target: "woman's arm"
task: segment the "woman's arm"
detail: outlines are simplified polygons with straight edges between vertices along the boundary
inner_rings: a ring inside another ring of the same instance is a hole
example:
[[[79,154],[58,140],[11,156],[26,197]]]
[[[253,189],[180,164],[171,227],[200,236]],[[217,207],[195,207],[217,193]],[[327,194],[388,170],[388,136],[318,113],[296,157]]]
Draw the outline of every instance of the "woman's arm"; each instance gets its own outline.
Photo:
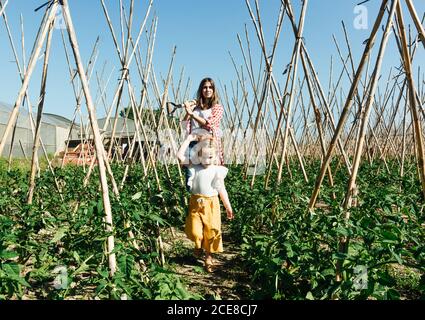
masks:
[[[218,104],[212,107],[212,109],[211,116],[207,119],[201,118],[203,117],[198,116],[193,113],[193,109],[189,111],[186,108],[187,114],[186,112],[186,116],[192,117],[195,120],[203,127],[208,130],[214,130],[218,128],[223,115],[223,107]],[[186,117],[185,120],[187,120]]]
[[[200,126],[204,126],[207,124],[207,120],[195,114],[194,113],[194,106],[196,106],[195,102],[194,101],[185,102],[185,104],[186,114],[183,120],[184,121],[186,121],[192,118],[200,124]]]
[[[191,118],[198,122],[201,125],[199,126],[204,126],[207,124],[207,120],[197,115],[195,115],[193,111],[195,106],[196,106],[196,102],[192,101],[188,101],[190,102],[185,102],[186,115],[185,116],[183,120],[183,121],[187,121],[191,119]]]
[[[221,119],[222,119],[223,115],[223,110],[224,112],[223,106],[217,104],[212,107],[211,115],[205,122],[207,123],[203,124],[202,124],[207,130],[211,130],[215,131],[219,127]]]
[[[192,112],[191,117],[198,122],[201,126],[205,126],[207,124],[207,120],[201,117],[196,115]]]

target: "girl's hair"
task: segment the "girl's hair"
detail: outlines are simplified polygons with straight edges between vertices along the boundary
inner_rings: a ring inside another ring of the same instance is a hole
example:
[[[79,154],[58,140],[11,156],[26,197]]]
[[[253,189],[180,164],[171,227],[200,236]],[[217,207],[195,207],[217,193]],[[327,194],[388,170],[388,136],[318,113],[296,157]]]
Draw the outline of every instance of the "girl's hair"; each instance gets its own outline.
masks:
[[[197,145],[198,151],[198,156],[202,155],[202,150],[205,148],[209,148],[213,150],[216,155],[216,159],[219,159],[217,158],[218,156],[217,151],[218,149],[217,142],[215,138],[209,135],[203,135],[199,137],[199,141]]]
[[[219,157],[217,150],[218,150],[217,141],[212,136],[208,135],[201,135],[203,136],[199,136],[199,138],[198,143],[194,146],[192,151],[195,153],[192,153],[191,157],[195,157],[199,162],[203,155],[203,151],[205,148],[212,149],[212,150],[215,155],[213,164],[218,164],[218,155]]]
[[[212,78],[207,77],[207,78],[202,79],[198,88],[197,95],[197,100],[199,104],[202,108],[206,105],[208,109],[219,103],[219,99],[215,84]],[[208,99],[204,99],[202,95],[202,90],[206,82],[210,82],[211,85],[213,89],[213,94],[212,98]]]
[[[199,140],[200,146],[205,147],[216,149],[217,148],[217,144],[216,140],[213,136],[209,135],[201,135],[200,137],[199,135]]]

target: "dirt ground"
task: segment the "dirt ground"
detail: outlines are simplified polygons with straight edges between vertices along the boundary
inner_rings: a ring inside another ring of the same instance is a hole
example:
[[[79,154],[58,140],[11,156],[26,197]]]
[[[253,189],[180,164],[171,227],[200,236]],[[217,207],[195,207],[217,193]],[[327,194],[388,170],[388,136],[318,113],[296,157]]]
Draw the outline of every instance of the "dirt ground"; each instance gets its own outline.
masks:
[[[181,276],[189,291],[195,293],[202,295],[206,299],[238,300],[245,299],[249,299],[249,294],[251,291],[249,276],[243,268],[241,259],[239,246],[230,240],[225,224],[223,226],[223,242],[224,252],[213,255],[215,269],[213,273],[209,273],[205,271],[203,258],[195,258],[193,254],[194,245],[186,236],[182,230],[174,230],[176,236],[173,241],[168,242],[168,261],[178,275]]]

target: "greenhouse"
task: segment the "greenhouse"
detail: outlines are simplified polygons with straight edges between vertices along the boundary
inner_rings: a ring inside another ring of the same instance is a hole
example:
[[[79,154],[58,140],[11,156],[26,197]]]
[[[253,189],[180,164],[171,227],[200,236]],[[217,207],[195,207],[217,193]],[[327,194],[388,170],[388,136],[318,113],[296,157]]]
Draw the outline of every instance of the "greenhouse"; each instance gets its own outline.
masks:
[[[59,152],[64,150],[66,141],[67,140],[72,122],[64,117],[55,114],[43,113],[41,121],[41,129],[40,133],[42,142],[48,154],[56,154]],[[21,107],[18,117],[16,127],[6,141],[5,154],[9,154],[11,150],[12,157],[16,158],[31,157],[33,142],[33,131],[34,125],[31,124],[31,119],[28,111]],[[5,130],[13,106],[2,102],[0,102],[0,136],[2,136]],[[78,126],[74,125],[70,139],[78,139]],[[39,156],[43,155],[43,147],[38,150]],[[35,113],[33,113],[33,117],[35,118]]]

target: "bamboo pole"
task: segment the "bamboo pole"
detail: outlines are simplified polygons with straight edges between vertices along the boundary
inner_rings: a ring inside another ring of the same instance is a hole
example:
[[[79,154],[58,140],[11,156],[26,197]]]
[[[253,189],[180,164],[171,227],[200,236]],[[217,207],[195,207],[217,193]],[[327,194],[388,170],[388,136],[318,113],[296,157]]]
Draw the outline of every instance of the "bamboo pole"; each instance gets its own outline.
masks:
[[[115,116],[114,123],[111,135],[111,140],[113,140],[117,121],[119,112],[118,111],[121,99],[122,91],[124,83],[127,78],[130,64],[136,51],[137,45],[138,44],[143,30],[151,9],[153,0],[150,0],[144,19],[139,29],[138,37],[137,37],[135,46],[133,44],[133,49],[127,61],[124,61],[116,39],[115,33],[106,7],[103,0],[101,0],[102,7],[116,48],[118,57],[120,61],[123,66],[120,81],[116,90],[111,106],[116,103],[116,112]],[[83,183],[88,183],[94,165],[93,162],[90,166]],[[112,106],[106,117],[104,126],[102,131],[105,131],[107,127],[112,110]],[[109,158],[109,151],[108,156]]]
[[[71,134],[75,119],[75,116],[77,111],[81,112],[80,106],[83,92],[83,88],[80,89],[78,94],[74,84],[75,75],[72,70],[69,57],[68,50],[67,52],[64,36],[62,31],[62,40],[68,65],[69,72],[71,77],[71,81],[76,101],[76,108],[74,114],[74,118],[68,134],[68,140]],[[90,81],[92,74],[97,57],[96,53],[99,40],[98,36],[94,45],[87,67],[86,75],[88,83]],[[115,195],[118,195],[118,187],[114,178],[112,171],[108,162],[104,162],[109,176],[111,180],[112,187]],[[83,168],[85,168],[85,163],[86,163],[84,147],[85,147],[85,143],[82,141],[81,145],[81,149],[80,158],[82,157]],[[65,151],[64,156],[62,160],[62,167],[64,164],[67,150],[68,142],[67,142]],[[96,163],[91,160],[90,165]],[[83,139],[83,134],[81,134],[81,139]],[[85,185],[89,181],[84,181]],[[85,137],[89,136],[86,133]],[[83,127],[83,121],[82,124]]]
[[[129,46],[131,35],[131,29],[132,25],[133,15],[134,0],[131,1],[130,6],[130,14],[129,21],[127,25],[127,37],[125,46],[124,50],[124,29],[123,29],[125,13],[122,3],[122,0],[120,0],[120,13],[121,35],[122,49],[124,52],[122,57],[120,54],[119,48],[117,48],[117,53],[119,54],[119,58],[121,62],[122,69],[121,78],[123,80],[127,80],[129,75],[129,63],[127,63],[127,58]],[[111,155],[115,139],[114,138],[115,135],[119,112],[119,106],[121,102],[123,87],[124,86],[120,86],[115,116],[110,139],[111,142],[107,154],[107,158],[109,159]],[[110,25],[110,29],[113,30],[112,25]],[[105,6],[104,8],[105,12],[107,12]],[[144,28],[144,22],[141,27]],[[146,14],[145,19],[148,18]],[[104,5],[102,0],[103,7]],[[107,22],[110,23],[110,21]]]
[[[284,158],[287,151],[287,141],[289,129],[289,125],[291,122],[292,110],[294,93],[295,85],[295,80],[297,76],[297,69],[299,58],[302,40],[306,12],[307,10],[308,0],[304,0],[303,3],[301,14],[298,27],[298,31],[293,55],[295,55],[294,61],[294,65],[293,69],[291,90],[289,96],[289,101],[287,113],[287,118],[285,124],[285,132],[283,141],[283,145],[279,167],[278,172],[277,183],[279,184],[281,180],[282,171]]]
[[[368,126],[371,108],[374,101],[379,76],[385,51],[390,33],[391,27],[397,4],[399,0],[393,0],[387,23],[385,29],[381,42],[370,85],[370,92],[368,92],[366,104],[362,111],[361,117],[361,121],[358,139],[353,165],[352,172],[348,185],[344,203],[345,216],[343,217],[347,223],[350,217],[350,212],[349,210],[352,205],[352,200],[356,187],[356,182],[358,170],[360,165],[362,152],[366,134],[366,130]],[[348,249],[348,237],[341,238],[339,247],[342,252],[346,253]],[[338,260],[337,265],[336,280],[341,282],[342,278],[341,272],[342,266],[342,261]]]
[[[134,92],[131,85],[130,79],[127,79],[127,81],[132,109],[135,116],[136,123],[136,134],[139,138],[139,142],[140,144],[140,139],[138,131],[139,124],[141,129],[144,136],[145,141],[147,144],[147,149],[150,162],[151,161],[154,171],[157,184],[160,191],[161,191],[161,188],[154,159],[153,158],[152,151],[148,144],[149,144],[149,140],[144,128],[141,113],[141,109],[137,108],[134,95]],[[165,260],[163,245],[161,236],[159,232],[159,225],[157,225],[158,231],[158,239],[161,263],[164,264]],[[151,60],[152,54],[150,54],[150,58],[147,72],[143,82],[144,82],[145,86],[147,82],[146,78],[150,73],[151,64]],[[126,176],[128,172],[129,165],[125,167],[124,177],[121,185],[122,187]],[[147,89],[142,92],[142,100],[146,97]],[[135,139],[133,139],[132,145],[130,149],[130,154],[134,147]],[[141,153],[142,161],[143,159],[143,153]],[[141,69],[138,73],[142,74]],[[150,110],[153,116],[152,109]],[[166,213],[168,208],[165,208]],[[155,31],[156,29],[156,22],[155,24]],[[136,48],[133,43],[131,44]],[[151,48],[153,50],[153,44]],[[144,105],[141,103],[141,107]],[[149,51],[152,53],[154,51]],[[156,119],[153,117],[154,121]],[[137,62],[137,56],[136,59]]]
[[[135,100],[132,88],[130,82],[128,84],[130,95],[131,104],[132,102],[133,111],[138,119],[141,127],[145,142],[149,141],[146,131],[142,123],[141,122],[141,116],[135,105]],[[162,265],[166,264],[165,263],[165,259],[164,250],[162,239],[160,232],[160,228],[158,223],[156,223],[157,229],[157,239],[159,246],[160,262],[161,260]],[[151,160],[157,184],[159,191],[161,191],[161,187],[155,162],[153,158],[152,151],[153,150],[148,147],[148,156]],[[165,207],[165,211],[167,212],[168,211],[167,207]],[[143,151],[142,149],[141,152]]]
[[[294,34],[296,38],[296,41],[290,63],[284,91],[283,99],[278,98],[281,103],[281,107],[277,123],[274,139],[271,150],[270,156],[274,156],[277,145],[278,133],[281,133],[281,125],[284,115],[285,117],[285,132],[282,138],[283,144],[281,159],[278,165],[278,183],[281,175],[283,162],[286,158],[283,154],[286,150],[288,133],[292,136],[290,128],[291,123],[290,119],[291,113],[291,108],[288,106],[288,111],[285,110],[286,96],[289,96],[290,101],[289,106],[291,106],[293,100],[295,85],[297,60],[299,55],[299,44],[302,43],[302,29],[307,3],[303,3],[302,12],[300,18],[300,24],[301,30],[295,26],[295,22],[290,15],[291,11],[289,1],[282,2],[282,5],[285,5],[285,8],[294,26]],[[303,172],[305,181],[308,182],[308,178],[304,169],[302,158],[299,154],[295,137],[291,137],[294,146],[296,150],[300,165]],[[265,185],[267,188],[271,174],[272,166],[272,162],[270,158],[265,181]],[[290,93],[287,92],[291,77],[292,73],[292,84]],[[275,91],[277,87],[273,78]],[[278,96],[280,97],[279,91],[277,91]]]
[[[55,16],[58,6],[57,2],[54,2],[52,6],[47,20],[45,24],[42,29],[41,34],[37,41],[37,44],[35,45],[35,49],[32,54],[30,60],[22,85],[12,111],[11,113],[2,138],[0,142],[0,157],[3,152],[6,142],[11,130],[14,125],[16,121],[19,110],[20,105],[21,105],[27,90],[31,76],[35,68],[36,63],[44,41],[47,35],[50,23],[55,19]]]
[[[315,186],[308,206],[309,210],[313,209],[319,193],[319,190],[326,172],[326,168],[330,164],[332,153],[335,147],[336,142],[341,133],[351,107],[357,89],[364,65],[368,58],[375,42],[377,32],[380,26],[381,21],[385,11],[388,0],[383,0],[368,41],[365,48],[355,76],[351,86],[337,126],[322,165],[321,170],[316,180]]]
[[[308,182],[308,179],[306,171],[304,165],[304,163],[302,155],[300,152],[294,131],[292,127],[293,126],[291,126],[288,133],[295,150],[296,155],[298,160],[298,162],[302,171],[304,179],[304,181]],[[281,97],[280,94],[275,78],[272,75],[272,80],[273,88],[278,97],[278,99],[281,103],[282,107],[284,102],[285,97]],[[286,111],[283,107],[282,109],[283,115],[284,116],[286,121],[287,121],[287,115]],[[304,82],[304,79],[299,90],[301,93]],[[281,136],[282,136],[282,132],[280,131]]]
[[[26,161],[30,161],[29,160],[26,154],[24,147],[23,147],[21,139],[19,139],[19,142],[21,149],[22,152]]]
[[[311,74],[313,75],[314,82],[316,85],[318,90],[317,90],[324,105],[327,117],[328,117],[333,133],[336,130],[334,117],[332,112],[330,109],[330,102],[327,101],[322,87],[318,77],[311,59],[310,58],[306,48],[304,44],[302,46],[302,56],[305,55],[306,59],[308,65],[311,70]],[[349,158],[344,149],[341,139],[337,138],[337,143],[339,150],[343,157],[346,167],[348,173],[351,174],[351,166]]]
[[[425,156],[424,151],[424,146],[423,135],[420,121],[417,109],[416,91],[412,71],[411,60],[406,37],[405,32],[402,10],[400,5],[398,2],[397,7],[397,14],[399,33],[401,39],[402,49],[402,55],[407,79],[409,96],[409,100],[410,110],[412,115],[417,151],[417,158],[419,170],[419,179],[422,184],[422,191],[425,198],[425,164],[424,160]]]
[[[8,158],[8,171],[9,173],[11,169],[12,159],[12,153],[13,151],[15,138],[17,126],[19,115],[16,118],[15,122],[13,126],[13,130],[12,133],[10,146]]]
[[[405,99],[404,109],[402,127],[402,133],[403,131],[402,140],[402,153],[401,158],[402,158],[401,162],[400,175],[402,178],[404,175],[404,167],[406,151],[406,118],[407,112],[408,106],[407,108],[408,99]]]
[[[76,101],[76,104],[70,128],[69,129],[66,143],[64,153],[61,164],[61,169],[64,166],[69,144],[69,141],[71,137],[73,128],[74,128],[77,115],[77,113],[81,112],[81,102],[83,94],[83,89],[81,88],[77,90],[75,82],[75,75],[73,69],[72,69],[68,51],[66,45],[64,34],[63,30],[61,30],[61,37],[69,72],[71,80],[71,83]],[[99,36],[94,45],[88,62],[86,68],[86,73],[89,82],[94,68],[94,63],[93,63],[99,41]],[[80,137],[81,145],[84,149],[83,136],[82,131],[81,132]],[[80,130],[82,130],[83,122],[81,122]],[[83,165],[85,165],[85,161],[83,158]],[[84,154],[84,150],[82,148],[82,153]]]
[[[413,4],[411,0],[405,0],[406,3],[411,16],[417,29],[419,38],[421,39],[422,44],[424,47],[425,49],[425,32],[421,22],[418,16]]]
[[[47,79],[48,65],[50,56],[51,42],[52,37],[53,33],[54,19],[49,27],[44,55],[44,62],[43,66],[41,84],[37,115],[35,133],[32,154],[31,168],[29,186],[27,202],[28,204],[32,204],[34,191],[35,187],[35,179],[37,168],[38,151],[39,145],[39,140],[41,128],[41,120],[45,98]]]
[[[113,233],[113,227],[112,214],[105,165],[104,150],[100,134],[94,107],[89,88],[87,79],[81,59],[77,40],[68,4],[68,0],[63,0],[62,4],[64,20],[65,20],[67,26],[68,34],[77,67],[78,74],[79,74],[84,92],[87,107],[93,132],[96,151],[96,156],[98,161],[100,184],[101,184],[103,204],[105,212],[106,229],[108,233]],[[114,251],[114,236],[110,234],[107,241],[108,258],[111,276],[113,276],[117,270],[116,257]]]
[[[399,95],[395,104],[396,107],[393,109],[395,109],[391,117],[389,126],[385,140],[382,148],[383,150],[383,155],[381,156],[385,156],[386,151],[386,147],[390,139],[390,135],[392,128],[395,124],[396,117],[401,103],[401,100],[403,96],[403,92],[406,85],[406,80],[404,80],[403,83],[402,87],[401,87]],[[397,152],[395,149],[395,154],[397,157]],[[395,84],[397,84],[397,81],[395,81]]]
[[[130,42],[132,26],[133,19],[134,5],[134,0],[131,0],[130,5],[129,22],[128,20],[127,27],[127,38],[124,56],[124,60],[125,62],[128,56],[130,46]]]
[[[13,126],[13,131],[12,133],[10,147],[8,157],[8,171],[10,171],[11,167],[12,159],[12,155],[13,151],[16,132],[18,121],[18,116]],[[24,72],[25,74],[25,69],[26,63],[25,63],[24,42],[24,36],[22,31],[21,36],[22,42],[21,40],[22,48],[23,64],[24,68]],[[32,134],[34,137],[34,127],[29,117],[29,122]],[[23,31],[23,26],[22,15],[21,16],[21,31],[22,29]],[[22,104],[23,107],[25,104],[25,95]],[[29,112],[31,116],[31,109],[29,106]],[[18,60],[15,61],[18,63]]]
[[[334,129],[335,131],[335,127],[332,113],[329,110],[328,103],[327,103],[322,89],[313,66],[311,60],[308,55],[308,53],[303,42],[301,42],[302,54],[305,54],[310,67],[313,70],[312,73],[317,84],[319,88],[322,99],[324,103]],[[292,24],[295,36],[297,36],[299,32],[296,26],[294,16],[292,12],[292,8],[289,1],[285,1],[287,5],[286,9],[289,17]],[[341,143],[338,138],[338,144],[346,162],[348,172],[351,172],[348,158],[345,153]],[[269,165],[268,172],[266,178],[266,185],[267,187],[271,172],[270,162],[269,160]],[[297,153],[301,167],[303,171],[305,180],[308,181],[302,163],[301,158]],[[293,54],[291,61],[288,73],[289,75],[294,63],[294,56]],[[279,131],[282,118],[280,114],[278,121],[278,129]],[[274,141],[272,149],[272,153],[274,152],[276,141]],[[286,86],[284,92],[286,92],[289,79],[288,77]],[[293,141],[294,144],[294,138]]]
[[[320,112],[316,104],[314,99],[314,95],[308,72],[308,71],[305,60],[303,55],[301,55],[301,59],[308,87],[310,97],[310,101],[312,105],[314,111],[316,123],[322,154],[323,158],[326,154],[326,148],[324,138],[323,130],[320,116]],[[327,169],[329,180],[331,187],[335,186],[334,185],[332,174],[330,166]],[[308,128],[307,124],[307,122],[305,126],[306,127]],[[334,199],[335,198],[335,194],[333,194]]]
[[[351,206],[351,200],[356,181],[358,171],[364,142],[365,141],[366,129],[369,123],[369,119],[371,108],[374,102],[376,87],[377,89],[378,79],[388,39],[392,22],[395,12],[395,10],[398,0],[393,0],[391,9],[385,31],[383,36],[373,74],[371,81],[370,92],[367,94],[368,98],[365,106],[362,111],[361,118],[360,133],[357,145],[357,148],[353,165],[353,171],[349,182],[344,204],[344,208],[348,210]],[[345,217],[347,221],[350,216],[349,211],[347,211]]]
[[[156,118],[153,111],[152,105],[149,100],[148,93],[148,84],[151,79],[150,78],[151,73],[153,73],[152,68],[152,61],[155,43],[157,26],[158,21],[157,17],[154,17],[152,23],[151,28],[148,39],[148,45],[146,57],[146,66],[143,70],[142,63],[142,59],[139,51],[139,59],[135,58],[137,67],[143,86],[141,90],[140,101],[139,105],[140,111],[144,108],[145,104],[147,105],[151,119],[156,130],[157,137],[159,129],[156,122]],[[144,162],[145,162],[143,154],[141,154],[142,163],[144,171],[146,177],[148,168]],[[126,177],[129,168],[131,164],[131,161],[126,167],[126,172],[124,176]],[[144,119],[140,118],[140,123],[144,123]],[[135,44],[131,41],[132,46],[135,47]],[[130,155],[133,154],[131,150]],[[149,148],[149,145],[146,146]]]
[[[240,114],[243,115],[246,106],[248,109],[248,119],[246,128],[244,132],[244,140],[246,140],[246,132],[250,125],[252,117],[254,110],[255,104],[249,109],[248,94],[247,90],[245,87],[243,79],[242,70],[240,72],[237,67],[234,59],[230,53],[229,53],[237,75],[239,83],[241,84],[241,89],[243,93],[243,104],[241,109]],[[245,65],[248,71],[248,74],[250,78],[254,96],[254,100],[258,105],[258,99],[256,91],[257,86],[254,79],[252,72],[252,68],[247,61],[239,36],[238,37],[239,43],[241,48],[244,59]],[[242,122],[243,116],[240,116],[238,111],[236,113],[239,118],[239,125],[242,126]],[[266,132],[267,139],[271,140],[270,139],[268,132]],[[277,158],[274,156],[274,158],[277,163]],[[250,184],[253,185],[253,179]],[[246,143],[251,145],[249,142]],[[245,156],[245,161],[247,158]],[[246,152],[243,153],[246,155]],[[250,51],[249,56],[250,58]],[[252,138],[255,139],[255,137]],[[258,152],[257,155],[258,157]]]
[[[237,67],[234,59],[229,52],[238,80],[241,86],[243,103],[241,113],[242,116],[244,111],[247,107],[248,117],[247,122],[248,124],[246,125],[243,134],[245,138],[246,132],[249,126],[252,117],[253,111],[253,106],[251,109],[249,106],[248,95],[248,91],[246,90],[245,83],[243,77],[243,70],[239,71]],[[239,43],[242,53],[243,57],[250,81],[255,102],[257,99],[257,92],[256,85],[255,81],[253,77],[253,73],[251,73],[251,67],[248,63],[242,45],[239,35],[237,35]],[[240,117],[239,125],[243,126],[243,116]]]
[[[279,37],[284,16],[284,4],[281,4],[273,44],[272,53],[268,56],[266,52],[266,46],[262,26],[258,1],[255,1],[257,18],[255,17],[248,0],[245,0],[250,15],[252,19],[261,48],[266,67],[265,80],[259,100],[257,102],[258,109],[253,128],[253,148],[250,150],[257,150],[257,154],[256,158],[258,158],[258,142],[256,138],[257,128],[258,130],[259,121],[262,120],[262,127],[264,130],[264,117],[262,111],[263,105],[267,107],[267,103],[270,93],[272,74],[272,69],[275,51]],[[253,186],[255,178],[255,174],[257,163],[256,159],[254,166],[254,173],[251,180],[251,186]],[[247,163],[246,170],[251,159],[253,152],[250,152]]]
[[[24,41],[23,20],[21,14],[21,37],[23,64],[23,71],[22,71],[12,36],[5,11],[3,11],[3,17],[8,36],[9,40],[14,56],[15,60],[21,80],[23,82],[25,71],[26,73],[26,67],[24,45]],[[11,168],[12,154],[13,148],[16,129],[16,125],[19,118],[17,118],[13,127],[11,142],[11,146],[9,151],[8,162],[8,172]],[[38,38],[47,16],[48,10],[46,10],[41,23],[38,31],[37,38]],[[29,112],[31,118],[31,110],[30,101],[28,97],[28,92],[25,93],[27,99]],[[34,127],[32,122],[30,120],[30,125],[32,134],[34,137]],[[23,106],[25,103],[25,99],[23,99]],[[1,1],[0,3],[0,9],[2,6]],[[38,162],[37,165],[38,168]]]
[[[351,64],[352,74],[354,78],[354,76],[355,72],[353,58],[351,53],[351,49],[350,42],[348,38],[348,34],[344,23],[342,21],[342,23],[345,39],[349,53],[349,56]],[[382,156],[383,153],[378,142],[377,135],[375,134],[376,126],[375,128],[368,124],[368,126],[370,129],[371,134],[372,138],[376,141],[376,144],[381,155]],[[389,170],[385,157],[381,157],[384,163],[388,173],[390,171]],[[359,106],[362,104],[360,96],[358,92],[357,92],[356,96],[358,101]],[[352,80],[346,68],[344,68],[350,80],[351,82]],[[363,89],[365,92],[365,84],[363,84]],[[371,148],[367,148],[368,153],[367,153],[369,156],[369,149]],[[372,105],[375,106],[375,104],[373,101]],[[388,87],[389,82],[387,82],[387,87]],[[366,71],[366,78],[368,73]],[[391,75],[391,71],[390,73],[389,77]],[[337,41],[334,38],[335,42]],[[366,139],[366,143],[368,143],[367,141]],[[337,47],[338,49],[338,44]],[[387,88],[386,89],[387,92]]]
[[[174,63],[174,59],[176,54],[176,46],[174,46],[168,71],[166,80],[164,84],[164,90],[161,98],[160,99],[160,108],[161,112],[158,123],[157,129],[161,127],[162,121],[164,121],[167,130],[169,134],[169,137],[171,141],[171,145],[173,150],[173,154],[177,154],[177,146],[174,138],[170,131],[170,127],[169,125],[168,118],[165,116],[167,113],[165,109],[168,98],[168,94],[170,82],[171,81],[172,71]],[[171,177],[169,171],[167,161],[164,162],[167,176],[171,182]]]
[[[125,53],[125,57],[122,57],[118,46],[116,46],[118,57],[121,62],[122,68],[122,76],[120,84],[116,92],[120,92],[117,104],[116,116],[114,122],[114,128],[110,139],[110,147],[112,148],[114,141],[114,134],[116,126],[118,113],[118,108],[122,91],[124,80],[128,83],[127,87],[129,91],[130,99],[133,103],[135,101],[134,94],[131,88],[127,65],[129,67],[131,60],[128,61],[127,58],[129,43],[131,40],[131,22],[127,23],[128,35]],[[130,228],[130,223],[126,218],[124,221],[124,226],[129,229],[128,234],[133,246],[138,250],[140,249],[135,239],[133,232]],[[105,163],[109,174],[112,179],[114,193],[117,199],[119,199],[119,190],[113,178],[112,171],[107,160]],[[105,6],[102,2],[107,20],[110,27],[113,38],[115,39],[115,35]],[[128,166],[126,166],[123,179],[119,188],[122,189],[128,170]],[[147,13],[141,27],[137,41],[137,44],[140,38],[141,30],[143,30],[148,14]],[[142,268],[142,271],[146,271],[146,266],[143,260],[138,260]],[[135,120],[137,120],[137,112],[136,113],[134,103],[131,104]],[[92,166],[91,166],[84,182],[87,183],[91,172]],[[137,121],[136,122],[136,134],[140,144],[140,137],[138,131]],[[105,122],[104,129],[108,127],[108,117]],[[109,116],[111,109],[112,111],[113,103],[107,113]],[[133,54],[135,51],[137,46],[133,45]],[[129,108],[125,119],[127,119],[130,110]],[[130,11],[130,15],[132,15],[133,10],[131,7]],[[105,151],[105,157],[109,158],[109,154],[108,156]],[[133,151],[130,148],[130,153]],[[137,139],[133,139],[134,142]],[[131,6],[133,6],[132,2]]]
[[[4,4],[3,5],[0,0],[0,4],[0,16],[4,14],[2,13],[4,13],[7,6],[9,0],[6,0]]]

